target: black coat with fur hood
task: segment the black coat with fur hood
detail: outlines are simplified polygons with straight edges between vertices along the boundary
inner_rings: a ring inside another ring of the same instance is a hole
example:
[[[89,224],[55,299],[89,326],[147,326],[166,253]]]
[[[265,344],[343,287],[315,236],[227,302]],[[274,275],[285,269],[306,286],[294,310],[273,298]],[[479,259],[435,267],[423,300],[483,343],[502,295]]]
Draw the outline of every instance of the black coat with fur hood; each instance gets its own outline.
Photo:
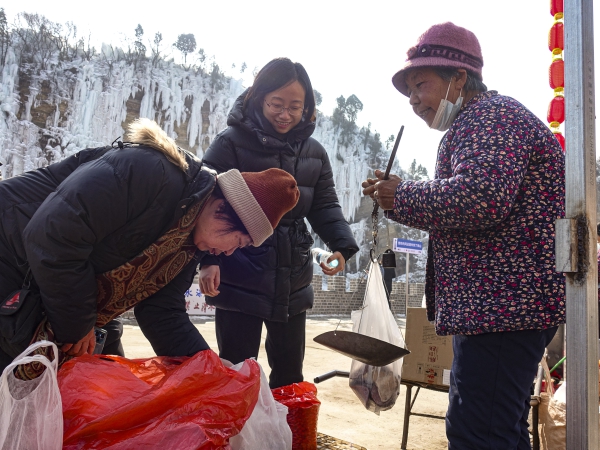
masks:
[[[280,168],[291,174],[296,179],[300,194],[298,204],[283,217],[273,235],[259,247],[249,247],[238,250],[228,257],[207,255],[200,265],[220,264],[220,295],[207,298],[207,303],[223,309],[238,311],[270,320],[284,322],[291,316],[301,313],[312,307],[314,299],[312,285],[313,264],[310,251],[314,242],[303,219],[307,218],[312,228],[332,251],[339,251],[347,260],[359,250],[350,228],[342,213],[335,190],[332,170],[326,151],[311,135],[315,128],[315,123],[305,119],[285,135],[278,134],[260,112],[245,115],[242,109],[245,92],[237,100],[228,117],[228,127],[217,136],[204,155],[203,162],[221,173],[233,168],[246,172],[257,172],[272,168]]]
[[[0,266],[7,268],[0,276],[0,297],[5,298],[11,291],[18,290],[29,266],[40,292],[44,309],[60,343],[76,343],[89,331],[96,321],[96,275],[121,266],[152,244],[182,216],[188,206],[210,195],[216,180],[214,171],[201,169],[202,162],[185,153],[185,160],[189,166],[185,171],[172,162],[161,152],[147,146],[119,148],[106,147],[84,150],[60,162],[0,182]],[[185,308],[185,292],[192,283],[202,252],[198,251],[196,258],[165,287],[136,306],[135,312],[139,325],[158,355],[187,356],[209,347],[190,321]]]

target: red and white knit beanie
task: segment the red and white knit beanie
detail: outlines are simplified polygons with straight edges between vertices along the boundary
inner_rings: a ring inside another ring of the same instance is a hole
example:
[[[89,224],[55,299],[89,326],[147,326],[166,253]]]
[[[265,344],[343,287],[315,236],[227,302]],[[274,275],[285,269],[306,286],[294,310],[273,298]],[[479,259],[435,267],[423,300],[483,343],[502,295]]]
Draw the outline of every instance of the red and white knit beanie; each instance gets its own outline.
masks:
[[[258,247],[268,238],[272,235],[281,218],[297,204],[300,195],[296,181],[293,176],[281,169],[272,168],[261,172],[240,172],[236,169],[232,169],[217,176],[217,182],[225,197],[241,220],[253,241],[253,246]]]

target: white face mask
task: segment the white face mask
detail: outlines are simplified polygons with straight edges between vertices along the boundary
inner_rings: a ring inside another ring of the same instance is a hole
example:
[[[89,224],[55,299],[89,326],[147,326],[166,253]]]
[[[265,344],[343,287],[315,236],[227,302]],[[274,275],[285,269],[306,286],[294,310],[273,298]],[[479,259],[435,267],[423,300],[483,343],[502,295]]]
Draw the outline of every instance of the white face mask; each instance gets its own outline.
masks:
[[[450,83],[447,91],[446,98],[441,100],[438,109],[430,127],[431,129],[435,129],[441,131],[446,131],[450,126],[454,120],[461,108],[463,100],[462,93],[462,89],[455,104],[447,100],[449,90],[451,83]]]

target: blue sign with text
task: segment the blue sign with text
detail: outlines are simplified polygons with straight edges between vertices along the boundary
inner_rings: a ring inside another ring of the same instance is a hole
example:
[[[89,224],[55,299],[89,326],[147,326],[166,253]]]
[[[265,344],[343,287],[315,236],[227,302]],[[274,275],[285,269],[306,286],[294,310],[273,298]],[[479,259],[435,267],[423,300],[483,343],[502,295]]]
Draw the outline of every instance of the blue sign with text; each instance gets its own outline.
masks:
[[[393,238],[393,251],[398,252],[402,252],[416,254],[421,254],[423,250],[423,246],[422,242],[396,238]]]

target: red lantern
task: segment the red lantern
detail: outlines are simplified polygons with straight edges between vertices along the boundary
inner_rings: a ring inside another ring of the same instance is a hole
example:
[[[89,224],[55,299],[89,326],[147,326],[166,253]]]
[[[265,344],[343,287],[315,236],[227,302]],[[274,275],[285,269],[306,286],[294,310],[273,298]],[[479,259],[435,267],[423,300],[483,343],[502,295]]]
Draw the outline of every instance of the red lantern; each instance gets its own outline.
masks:
[[[555,89],[559,87],[564,88],[564,61],[561,59],[552,62],[549,68],[549,83],[551,88]]]
[[[553,60],[549,68],[549,83],[551,88],[555,90],[555,95],[549,105],[548,109],[547,118],[550,123],[550,127],[561,147],[565,152],[565,139],[559,130],[560,124],[564,122],[565,116],[565,100],[563,95],[564,89],[564,62],[562,58],[562,53],[564,49],[564,23],[561,21],[564,15],[564,0],[550,0],[550,12],[555,21],[548,34],[548,48],[552,52]]]
[[[551,28],[549,34],[548,38],[548,42],[549,50],[551,51],[557,48],[564,50],[564,24],[561,22],[555,22]]]
[[[547,116],[548,122],[554,122],[563,123],[565,118],[565,100],[563,96],[555,96],[550,103],[548,110],[548,114]]]
[[[564,11],[564,4],[563,0],[550,0],[550,11],[552,16],[554,16],[558,13],[563,13]]]
[[[554,135],[558,141],[561,146],[563,150],[564,153],[565,149],[565,139],[563,135],[559,132],[555,133],[554,134]]]

